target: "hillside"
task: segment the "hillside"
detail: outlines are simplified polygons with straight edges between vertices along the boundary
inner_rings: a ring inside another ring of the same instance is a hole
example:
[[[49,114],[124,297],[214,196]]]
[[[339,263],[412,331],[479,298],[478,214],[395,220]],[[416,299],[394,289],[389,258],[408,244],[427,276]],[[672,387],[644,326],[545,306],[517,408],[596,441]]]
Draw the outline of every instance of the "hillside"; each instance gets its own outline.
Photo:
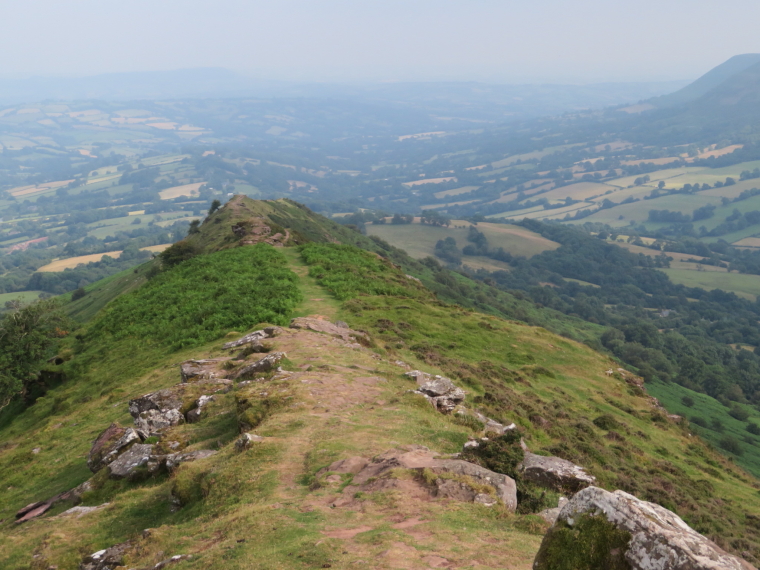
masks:
[[[584,344],[517,320],[537,320],[584,337],[583,322],[410,257],[379,240],[367,238],[288,201],[258,202],[237,196],[158,260],[150,261],[138,283],[117,277],[100,288],[104,295],[81,319],[87,323],[65,338],[47,372],[65,380],[28,407],[8,407],[0,415],[0,520],[0,568],[18,568],[95,568],[102,549],[129,568],[160,568],[173,562],[179,568],[428,568],[432,567],[531,568],[549,524],[540,514],[570,488],[546,488],[515,472],[515,457],[529,456],[518,446],[521,437],[535,457],[555,456],[581,465],[599,488],[625,491],[673,510],[720,546],[755,563],[760,559],[760,530],[751,514],[760,511],[759,482],[691,434],[687,421],[666,414],[642,389],[642,380]],[[419,392],[426,386],[411,370],[447,376],[453,383],[432,406]],[[146,433],[109,465],[105,451],[133,425]],[[517,478],[517,507],[510,502],[488,468]],[[39,500],[47,512],[22,524],[14,524],[15,511]],[[463,451],[463,445],[486,434],[493,440]],[[44,501],[76,487],[78,491],[50,504]]]

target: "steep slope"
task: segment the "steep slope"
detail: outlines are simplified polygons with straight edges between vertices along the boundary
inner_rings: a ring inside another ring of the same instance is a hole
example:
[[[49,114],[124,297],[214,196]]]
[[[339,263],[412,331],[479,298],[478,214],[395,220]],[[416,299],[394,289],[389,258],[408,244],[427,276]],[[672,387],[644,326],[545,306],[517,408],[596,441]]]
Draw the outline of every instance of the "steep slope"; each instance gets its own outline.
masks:
[[[733,77],[740,74],[749,68],[760,62],[760,54],[740,54],[732,57],[728,60],[714,68],[682,89],[670,94],[650,99],[649,103],[657,107],[669,107],[688,103],[701,97]]]
[[[145,285],[112,301],[61,350],[68,362],[54,367],[69,379],[0,429],[0,520],[0,568],[75,568],[91,553],[122,543],[126,567],[150,568],[173,555],[193,556],[177,562],[178,568],[350,568],[359,564],[375,568],[419,568],[478,565],[487,568],[530,568],[548,523],[533,513],[556,504],[558,494],[518,480],[518,512],[465,499],[474,488],[486,503],[495,490],[469,475],[439,474],[401,456],[408,452],[435,466],[416,445],[445,456],[462,451],[464,442],[482,436],[487,426],[473,415],[442,414],[414,390],[420,386],[404,373],[412,369],[448,376],[467,393],[463,404],[506,426],[513,422],[532,452],[562,457],[585,467],[602,488],[622,489],[675,510],[698,530],[751,560],[760,554],[760,532],[748,514],[760,508],[757,482],[690,435],[687,425],[666,416],[641,389],[639,380],[588,347],[538,328],[442,302],[430,290],[386,258],[337,241],[324,226],[301,225],[298,233],[324,237],[297,247],[276,247],[263,243],[234,247],[252,234],[229,238],[230,225],[212,219],[190,238],[197,247],[222,250],[198,255],[154,275]],[[112,422],[139,427],[150,415],[134,414],[142,395],[164,389],[182,396],[182,414],[197,412],[192,422],[161,428],[141,443],[162,454],[204,452],[201,458],[171,467],[140,466],[127,478],[109,477],[109,466],[91,475],[86,458],[93,442]],[[58,502],[44,516],[14,526],[14,511],[82,484],[91,477],[81,505],[100,508],[64,514],[72,500]],[[254,343],[225,349],[223,345],[267,324],[281,325]],[[250,378],[238,374],[279,353],[281,370],[259,371]],[[241,431],[263,437],[246,448],[235,444]],[[380,460],[396,466],[369,477],[365,469]],[[200,407],[201,394],[215,398]],[[281,207],[253,202],[251,208]],[[282,224],[292,240],[297,232]],[[187,359],[202,360],[180,368]],[[228,206],[218,216],[231,216]]]

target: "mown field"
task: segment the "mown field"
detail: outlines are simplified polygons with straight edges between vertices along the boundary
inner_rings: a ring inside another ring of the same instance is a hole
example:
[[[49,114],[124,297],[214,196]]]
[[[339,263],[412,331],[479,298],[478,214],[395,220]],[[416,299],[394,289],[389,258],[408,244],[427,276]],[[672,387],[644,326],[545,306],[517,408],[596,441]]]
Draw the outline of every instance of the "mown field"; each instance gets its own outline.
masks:
[[[677,268],[667,268],[659,270],[667,274],[672,282],[690,287],[697,287],[709,290],[718,289],[735,293],[741,297],[754,301],[760,293],[760,276],[743,274],[712,271],[699,271]]]
[[[460,249],[469,244],[467,240],[469,222],[454,219],[450,227],[424,225],[419,223],[403,224],[367,225],[367,235],[376,235],[389,243],[406,251],[413,257],[419,259],[429,256],[434,256],[435,246],[438,241],[452,236]],[[487,223],[479,223],[476,228],[485,235],[492,250],[501,247],[512,255],[529,257],[550,249],[556,249],[559,245],[535,233],[517,226]],[[467,264],[469,257],[464,255],[463,259]],[[472,259],[469,263],[478,263],[478,259]]]

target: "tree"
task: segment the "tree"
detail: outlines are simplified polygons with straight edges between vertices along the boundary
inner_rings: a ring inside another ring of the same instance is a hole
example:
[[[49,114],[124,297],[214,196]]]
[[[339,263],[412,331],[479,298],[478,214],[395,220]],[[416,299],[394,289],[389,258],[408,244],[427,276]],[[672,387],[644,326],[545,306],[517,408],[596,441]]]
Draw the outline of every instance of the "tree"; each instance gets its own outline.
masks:
[[[59,340],[68,334],[69,321],[60,309],[60,303],[54,298],[36,302],[9,314],[4,315],[0,320],[0,409],[5,406],[17,395],[24,394],[31,383],[37,378],[41,365],[53,354]]]
[[[214,199],[208,212],[209,217],[211,215],[218,210],[221,206],[221,202],[217,199]]]
[[[200,220],[196,219],[190,223],[188,230],[188,234],[192,235],[200,232]]]

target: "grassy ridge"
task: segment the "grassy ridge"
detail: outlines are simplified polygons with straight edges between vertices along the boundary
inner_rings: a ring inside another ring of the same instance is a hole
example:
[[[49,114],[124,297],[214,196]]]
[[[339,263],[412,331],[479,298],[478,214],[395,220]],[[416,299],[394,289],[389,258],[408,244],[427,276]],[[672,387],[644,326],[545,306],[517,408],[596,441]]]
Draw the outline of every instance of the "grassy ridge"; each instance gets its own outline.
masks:
[[[288,269],[285,257],[269,245],[258,244],[253,246],[224,251],[212,256],[208,255],[193,258],[166,272],[159,275],[133,293],[116,299],[93,325],[88,334],[92,340],[107,334],[117,341],[128,337],[177,349],[199,345],[219,338],[231,329],[247,329],[260,322],[286,324],[293,309],[301,299],[296,283],[297,277]]]

